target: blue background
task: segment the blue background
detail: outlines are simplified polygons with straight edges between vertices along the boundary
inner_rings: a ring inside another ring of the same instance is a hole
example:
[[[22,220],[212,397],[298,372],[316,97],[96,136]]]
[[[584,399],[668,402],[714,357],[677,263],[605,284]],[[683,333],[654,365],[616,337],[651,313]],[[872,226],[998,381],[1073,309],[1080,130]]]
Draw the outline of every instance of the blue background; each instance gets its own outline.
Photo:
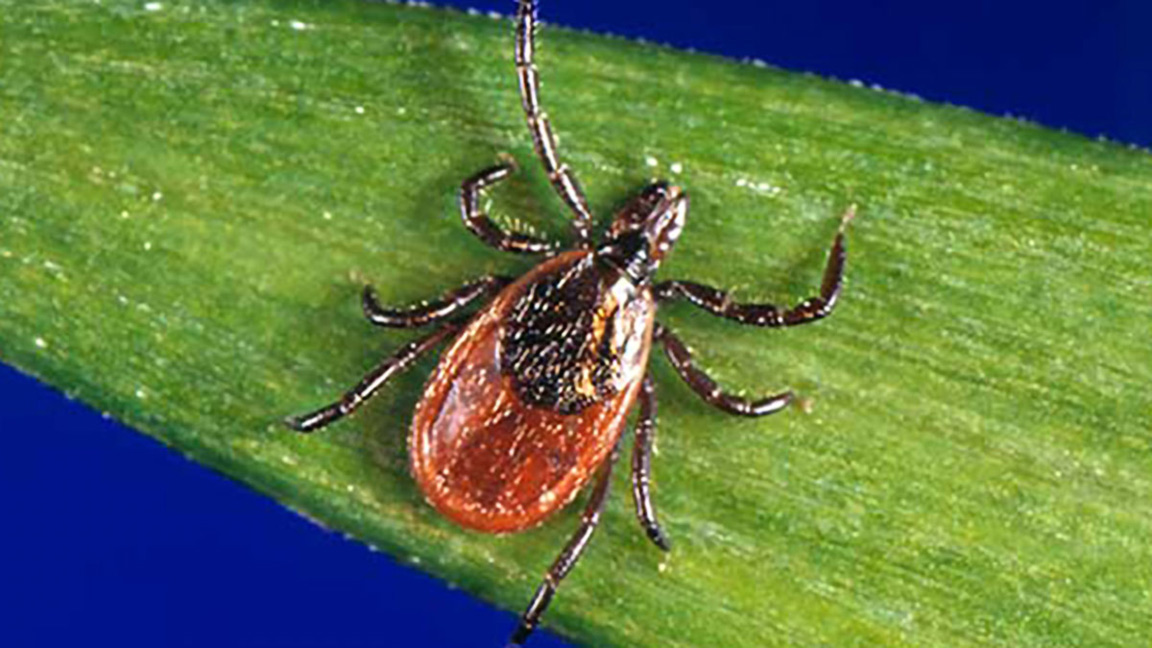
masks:
[[[443,586],[432,579],[307,522],[269,500],[199,466],[0,365],[0,404],[4,411],[4,446],[0,454],[0,504],[5,526],[0,538],[0,646],[393,646],[501,646],[515,618]],[[1047,3],[971,1],[960,3],[811,1],[778,3],[747,0],[690,3],[650,0],[545,0],[542,12],[551,22],[653,40],[736,57],[754,57],[782,67],[868,82],[994,113],[1021,116],[1052,126],[1147,146],[1152,143],[1152,2]],[[511,1],[444,3],[510,12]],[[568,645],[553,636],[537,636],[532,645],[544,648]]]

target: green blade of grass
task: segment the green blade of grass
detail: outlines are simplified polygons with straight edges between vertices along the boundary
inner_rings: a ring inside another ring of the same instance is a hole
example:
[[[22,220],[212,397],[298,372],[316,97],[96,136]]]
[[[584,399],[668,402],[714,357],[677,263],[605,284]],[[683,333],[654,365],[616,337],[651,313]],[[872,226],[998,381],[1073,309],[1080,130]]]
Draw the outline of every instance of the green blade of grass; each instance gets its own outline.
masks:
[[[675,549],[663,557],[636,528],[621,473],[601,531],[549,614],[548,623],[589,646],[1135,646],[1152,637],[1152,280],[1149,271],[1152,157],[1140,151],[814,78],[587,34],[548,29],[543,36],[544,99],[597,214],[607,214],[653,175],[670,177],[693,194],[688,226],[662,274],[733,288],[740,298],[789,302],[814,292],[838,212],[856,202],[846,293],[833,319],[787,332],[747,329],[674,305],[661,312],[723,384],[757,394],[792,386],[806,406],[755,422],[725,417],[703,404],[655,357],[661,411],[655,495]],[[159,7],[108,0],[0,4],[0,358],[203,462],[500,605],[519,610],[577,520],[572,510],[533,532],[494,538],[458,530],[427,507],[406,472],[405,428],[432,359],[398,380],[354,418],[306,439],[283,430],[280,418],[328,401],[412,335],[374,330],[359,316],[357,291],[371,281],[385,302],[405,303],[438,294],[486,272],[523,272],[531,262],[487,250],[461,227],[453,205],[459,180],[508,152],[525,170],[491,197],[497,217],[561,238],[565,215],[533,160],[510,65],[511,23],[427,9],[351,3],[165,2]]]

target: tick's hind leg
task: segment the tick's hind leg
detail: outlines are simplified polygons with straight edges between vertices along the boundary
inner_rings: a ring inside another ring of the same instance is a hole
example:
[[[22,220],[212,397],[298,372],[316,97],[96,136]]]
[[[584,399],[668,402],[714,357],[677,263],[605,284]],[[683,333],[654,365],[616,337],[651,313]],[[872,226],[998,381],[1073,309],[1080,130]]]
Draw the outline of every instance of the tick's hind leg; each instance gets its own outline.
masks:
[[[407,368],[418,358],[444,339],[459,330],[461,325],[455,322],[450,322],[430,334],[406,345],[393,355],[386,359],[365,376],[357,385],[347,392],[339,401],[310,413],[285,419],[285,424],[297,431],[307,433],[325,426],[353,412],[394,376]]]
[[[726,393],[706,374],[694,366],[690,350],[668,329],[657,322],[654,335],[664,346],[667,356],[682,379],[705,401],[726,412],[738,415],[754,417],[775,413],[789,404],[794,397],[791,391],[785,392],[763,399],[754,401]]]
[[[654,382],[650,374],[645,376],[639,396],[640,410],[635,432],[632,472],[633,496],[638,520],[649,538],[661,549],[665,551],[670,550],[670,544],[657,520],[650,492],[651,459],[656,426],[656,411],[657,405]]]
[[[362,295],[362,305],[364,313],[368,320],[377,326],[396,328],[414,328],[441,321],[453,315],[480,297],[493,295],[511,282],[511,278],[499,276],[486,276],[469,283],[445,295],[441,299],[406,309],[389,309],[380,305],[371,286],[365,286]]]
[[[856,213],[853,206],[847,210],[842,218],[841,226],[834,240],[826,265],[819,296],[810,298],[789,309],[783,309],[771,304],[744,304],[733,302],[728,294],[720,290],[689,281],[669,281],[660,283],[653,288],[658,301],[683,299],[713,314],[745,324],[769,327],[785,327],[817,321],[829,315],[836,305],[841,289],[846,256],[844,241],[844,229]]]
[[[523,108],[536,152],[541,161],[554,189],[574,215],[573,227],[579,248],[590,248],[592,244],[590,228],[592,219],[585,195],[567,164],[560,162],[555,139],[548,117],[542,110],[539,97],[539,79],[534,60],[537,21],[535,0],[520,0],[517,16],[515,60],[519,82]]]
[[[550,567],[527,609],[522,616],[518,627],[509,640],[507,648],[520,648],[536,627],[554,595],[559,585],[580,558],[598,524],[605,505],[610,488],[612,469],[618,457],[618,447],[613,450],[603,467],[584,511],[580,525],[563,550]]]
[[[503,164],[485,169],[464,181],[461,186],[460,199],[461,216],[466,227],[488,245],[503,251],[522,253],[546,253],[555,251],[555,245],[532,236],[520,233],[503,231],[489,218],[481,205],[482,191],[488,187],[508,177],[515,170],[511,165]]]

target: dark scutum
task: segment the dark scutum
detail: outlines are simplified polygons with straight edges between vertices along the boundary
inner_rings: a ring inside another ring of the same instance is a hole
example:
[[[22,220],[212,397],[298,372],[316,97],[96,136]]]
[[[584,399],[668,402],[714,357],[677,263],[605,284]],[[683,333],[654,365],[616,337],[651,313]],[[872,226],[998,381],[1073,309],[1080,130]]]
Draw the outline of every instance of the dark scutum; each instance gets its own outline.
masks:
[[[527,403],[551,409],[566,414],[574,414],[616,392],[615,382],[620,372],[620,359],[611,346],[614,304],[603,289],[603,271],[590,256],[556,274],[546,276],[527,288],[510,310],[503,338],[501,365],[503,373],[512,377],[519,396]]]

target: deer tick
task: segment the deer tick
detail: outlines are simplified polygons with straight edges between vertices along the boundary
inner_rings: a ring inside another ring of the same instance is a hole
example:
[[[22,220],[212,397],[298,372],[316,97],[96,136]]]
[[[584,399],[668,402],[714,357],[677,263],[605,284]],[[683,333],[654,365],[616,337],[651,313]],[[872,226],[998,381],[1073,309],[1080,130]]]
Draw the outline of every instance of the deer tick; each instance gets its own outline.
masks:
[[[548,117],[541,109],[538,74],[534,61],[536,12],[535,0],[521,0],[517,11],[514,55],[523,108],[536,152],[555,191],[573,215],[575,247],[567,250],[533,236],[501,230],[483,210],[481,192],[514,173],[510,162],[488,168],[462,182],[459,205],[465,226],[486,244],[507,252],[542,255],[545,260],[520,278],[484,276],[436,300],[403,310],[382,307],[369,286],[362,293],[363,312],[372,324],[397,328],[436,327],[375,367],[337,402],[308,414],[288,419],[286,424],[301,432],[312,432],[353,412],[394,376],[443,341],[451,339],[415,410],[409,442],[411,469],[428,502],[446,517],[465,528],[488,533],[512,533],[535,527],[570,502],[589,481],[595,480],[579,526],[548,571],[509,641],[519,647],[537,625],[559,585],[583,554],[603,512],[622,434],[631,411],[638,406],[631,467],[636,516],[650,540],[663,551],[671,546],[656,517],[649,486],[656,411],[655,385],[646,367],[652,342],[660,343],[677,374],[706,402],[730,414],[754,417],[777,413],[793,400],[791,391],[752,401],[726,392],[696,366],[686,345],[655,317],[659,303],[682,299],[715,315],[753,326],[784,327],[815,322],[831,313],[839,297],[846,256],[843,231],[854,211],[849,209],[832,244],[819,295],[790,308],[735,302],[722,290],[687,281],[652,282],[653,275],[680,235],[688,213],[689,197],[683,189],[660,181],[647,187],[618,211],[600,242],[592,241],[590,207],[570,167],[561,161]],[[470,316],[461,314],[471,304],[485,304]]]

